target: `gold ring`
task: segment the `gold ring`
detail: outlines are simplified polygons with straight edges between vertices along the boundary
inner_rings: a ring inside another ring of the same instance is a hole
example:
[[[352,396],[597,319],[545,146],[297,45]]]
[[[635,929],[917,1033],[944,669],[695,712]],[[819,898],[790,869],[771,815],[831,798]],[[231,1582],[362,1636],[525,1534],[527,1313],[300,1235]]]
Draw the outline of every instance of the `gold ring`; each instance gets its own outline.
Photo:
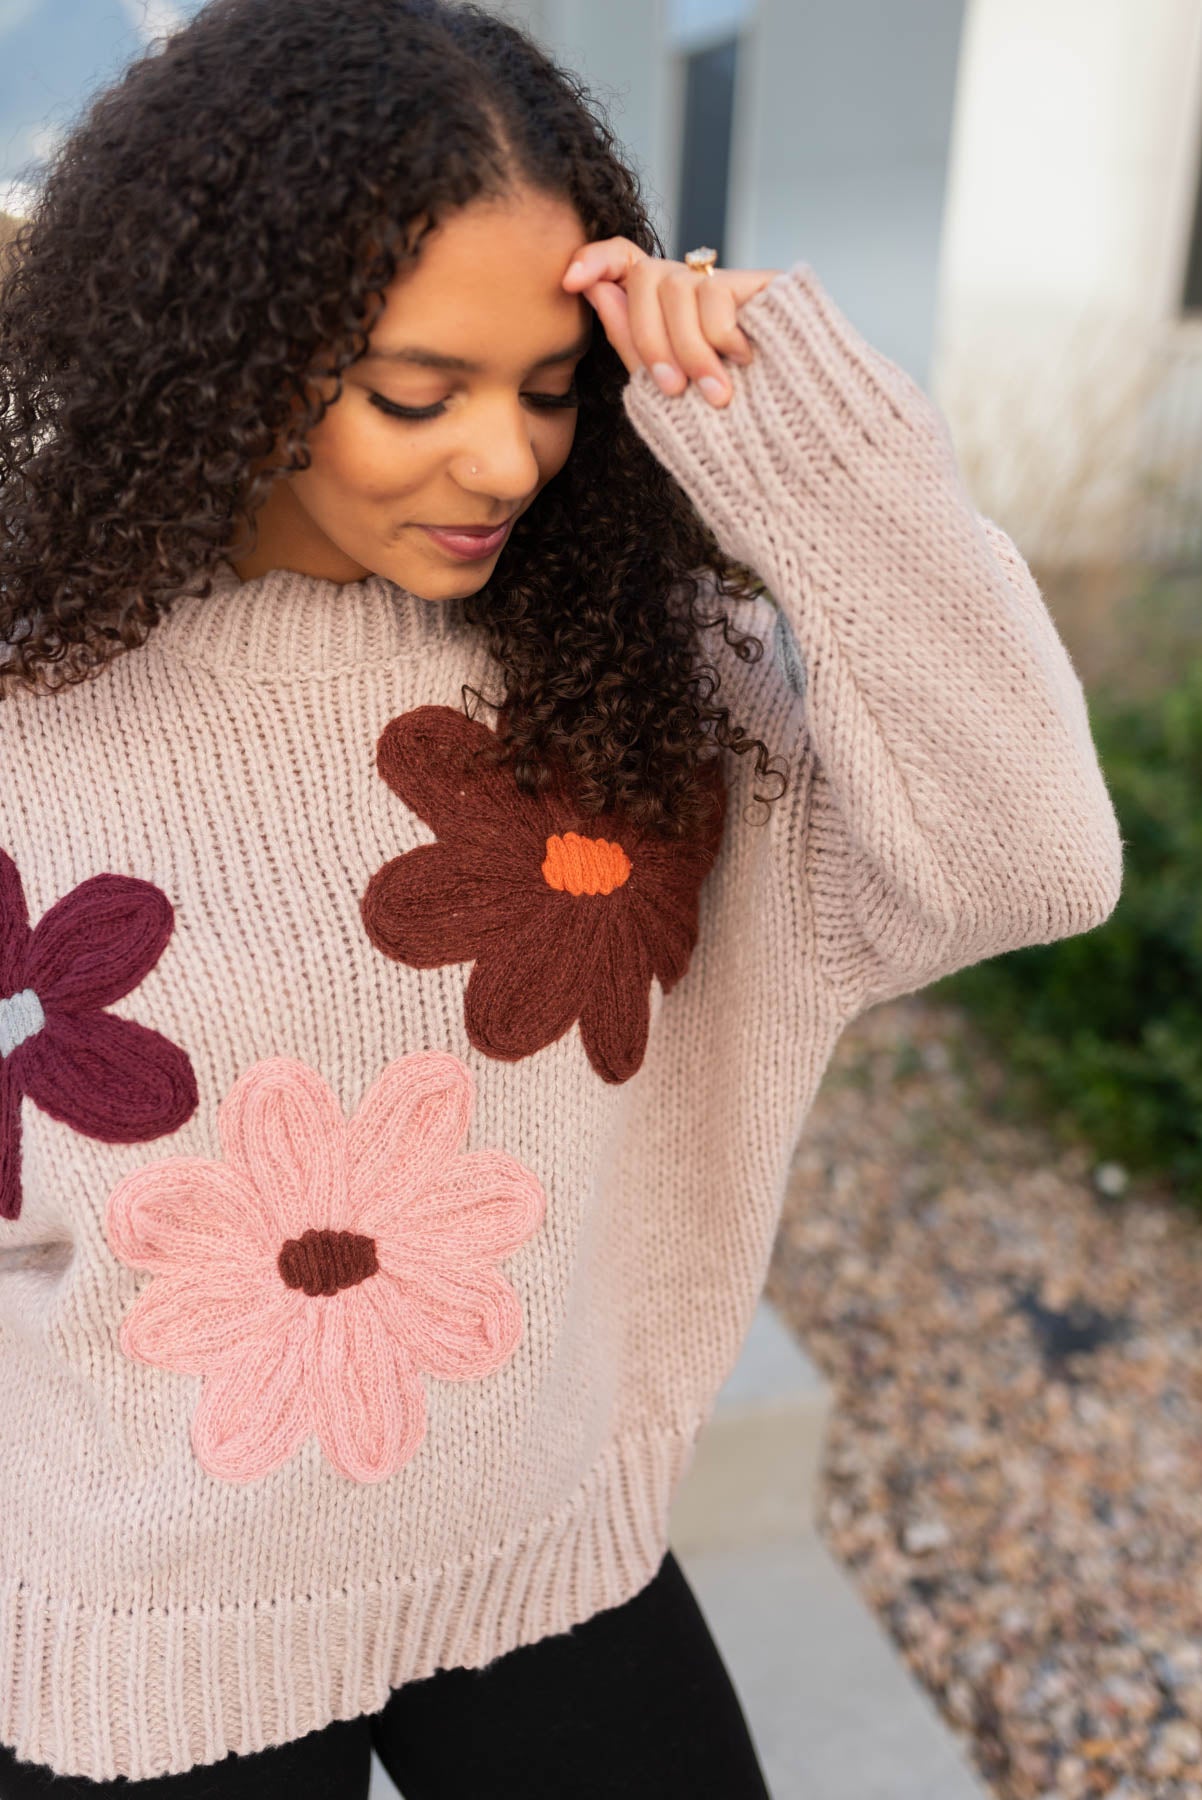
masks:
[[[683,259],[688,267],[695,272],[699,273],[703,271],[708,277],[712,277],[714,273],[714,268],[717,258],[717,251],[710,247],[703,246],[686,252]]]

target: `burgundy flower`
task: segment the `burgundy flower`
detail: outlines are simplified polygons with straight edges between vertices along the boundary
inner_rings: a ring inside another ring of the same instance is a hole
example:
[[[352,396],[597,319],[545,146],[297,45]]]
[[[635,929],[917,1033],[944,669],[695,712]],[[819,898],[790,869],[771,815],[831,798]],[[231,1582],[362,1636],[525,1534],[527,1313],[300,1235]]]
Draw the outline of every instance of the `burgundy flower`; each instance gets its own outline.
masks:
[[[724,822],[725,791],[717,758],[706,769],[714,802],[708,828],[694,839],[673,841],[633,826],[620,812],[580,813],[564,777],[535,797],[520,791],[510,768],[488,768],[476,753],[494,737],[488,727],[449,707],[429,704],[390,720],[377,743],[377,768],[388,785],[439,837],[385,863],[370,880],[360,906],[370,940],[388,957],[421,969],[465,961],[473,964],[465,995],[465,1025],[470,1042],[488,1056],[515,1062],[558,1040],[577,1020],[587,1057],[601,1078],[618,1084],[634,1074],[643,1060],[649,1029],[651,979],[657,977],[665,993],[684,975],[697,940],[699,889],[717,854]]]
[[[15,1219],[20,1215],[21,1098],[23,1094],[47,1114],[86,1136],[109,1142],[142,1142],[173,1132],[189,1118],[199,1101],[195,1076],[186,1053],[156,1031],[101,1010],[136,987],[156,964],[172,932],[175,912],[165,894],[144,880],[111,873],[88,878],[58,900],[31,931],[22,882],[14,860],[0,849],[0,1218]]]

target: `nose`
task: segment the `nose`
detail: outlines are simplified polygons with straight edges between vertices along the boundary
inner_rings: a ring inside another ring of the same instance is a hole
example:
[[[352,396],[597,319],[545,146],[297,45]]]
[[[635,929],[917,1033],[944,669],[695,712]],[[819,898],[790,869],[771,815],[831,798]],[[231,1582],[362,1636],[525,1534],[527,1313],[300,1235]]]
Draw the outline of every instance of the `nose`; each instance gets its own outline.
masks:
[[[517,505],[537,487],[540,473],[538,460],[531,437],[530,422],[519,401],[511,403],[501,402],[482,411],[475,421],[476,428],[464,443],[457,460],[456,475],[459,485],[468,491]]]

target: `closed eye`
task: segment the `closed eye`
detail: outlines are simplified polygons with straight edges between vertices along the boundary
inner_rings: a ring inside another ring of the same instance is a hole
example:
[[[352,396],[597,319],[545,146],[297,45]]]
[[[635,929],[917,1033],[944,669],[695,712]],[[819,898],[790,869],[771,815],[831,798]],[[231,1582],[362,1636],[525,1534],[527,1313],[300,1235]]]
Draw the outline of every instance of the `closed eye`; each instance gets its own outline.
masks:
[[[370,402],[388,415],[412,421],[419,421],[439,417],[445,410],[445,402],[440,402],[425,408],[407,407],[392,401],[373,391],[369,391]],[[564,395],[530,393],[523,396],[526,401],[537,408],[564,408],[579,406],[579,393],[574,384]]]

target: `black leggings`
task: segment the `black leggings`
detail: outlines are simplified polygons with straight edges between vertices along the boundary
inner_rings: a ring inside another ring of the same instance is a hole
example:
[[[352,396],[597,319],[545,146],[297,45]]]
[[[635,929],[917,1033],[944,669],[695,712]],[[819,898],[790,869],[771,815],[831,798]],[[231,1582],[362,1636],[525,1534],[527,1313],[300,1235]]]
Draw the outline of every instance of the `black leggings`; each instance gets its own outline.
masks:
[[[652,1581],[627,1602],[596,1614],[572,1630],[520,1646],[482,1669],[445,1669],[396,1689],[380,1712],[332,1722],[298,1740],[175,1774],[139,1781],[94,1782],[19,1761],[0,1745],[0,1800],[53,1799],[136,1793],[143,1800],[367,1800],[372,1746],[406,1800],[700,1800],[770,1800],[738,1697],[691,1588],[670,1550]]]

